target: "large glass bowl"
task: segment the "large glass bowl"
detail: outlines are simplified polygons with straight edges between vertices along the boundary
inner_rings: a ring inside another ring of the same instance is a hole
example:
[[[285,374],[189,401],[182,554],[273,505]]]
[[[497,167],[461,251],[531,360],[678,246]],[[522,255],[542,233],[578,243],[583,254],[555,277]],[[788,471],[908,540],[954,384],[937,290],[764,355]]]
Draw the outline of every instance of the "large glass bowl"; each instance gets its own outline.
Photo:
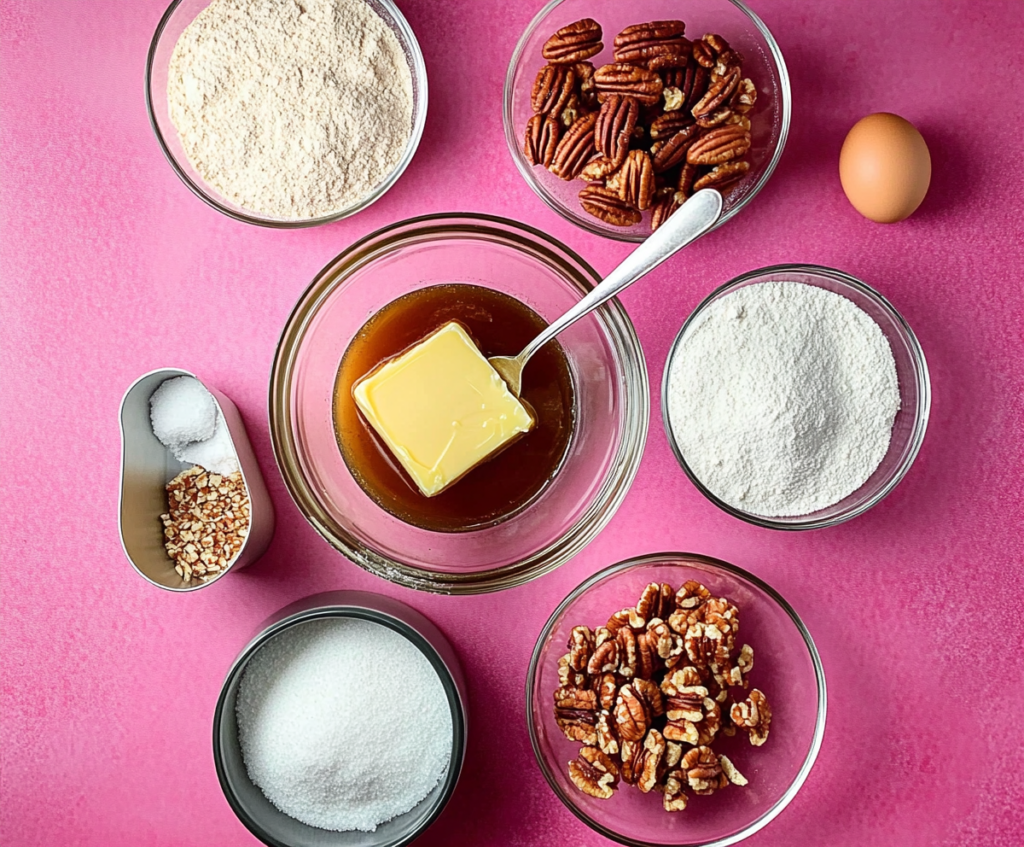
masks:
[[[690,553],[661,553],[631,559],[606,568],[583,582],[557,607],[538,638],[528,671],[526,696],[528,728],[538,765],[555,794],[579,819],[604,836],[634,847],[670,845],[691,847],[734,844],[763,828],[783,810],[802,786],[816,758],[825,731],[826,685],[820,658],[809,633],[794,610],[776,591],[753,575],[726,562]],[[687,808],[681,812],[665,812],[659,792],[644,793],[621,783],[611,798],[600,801],[581,792],[568,777],[567,764],[577,756],[581,744],[568,740],[555,723],[553,692],[559,687],[558,661],[566,652],[571,629],[576,625],[602,626],[615,611],[635,604],[643,588],[651,582],[667,582],[677,589],[689,579],[701,581],[714,595],[727,597],[739,610],[739,644],[750,644],[755,652],[751,683],[765,693],[773,712],[768,740],[762,747],[751,747],[744,733],[716,738],[712,749],[727,756],[749,781],[747,787],[730,786],[710,796],[690,796]]]
[[[860,515],[881,501],[902,480],[918,454],[926,432],[930,409],[931,393],[927,364],[919,342],[908,324],[885,297],[861,281],[839,270],[815,265],[792,264],[773,266],[748,272],[724,284],[710,294],[685,321],[669,352],[662,382],[662,406],[664,427],[671,447],[684,471],[699,491],[718,507],[738,518],[762,527],[785,530],[817,529],[838,524]],[[667,394],[674,357],[688,331],[712,303],[742,287],[770,281],[789,281],[813,285],[846,297],[876,322],[889,344],[894,358],[900,394],[900,408],[895,417],[888,449],[877,469],[858,489],[834,505],[805,515],[786,517],[766,517],[739,509],[721,500],[705,486],[691,469],[673,434]]]
[[[432,532],[407,524],[380,508],[355,481],[340,452],[333,427],[332,400],[338,364],[351,339],[374,312],[409,291],[437,283],[468,282],[513,295],[550,322],[574,304],[601,278],[582,259],[547,235],[526,226],[495,217],[465,214],[428,216],[391,225],[354,244],[326,266],[301,297],[283,331],[273,365],[270,387],[270,427],[276,458],[293,499],[314,527],[348,558],[377,575],[412,588],[445,593],[475,593],[519,585],[564,563],[592,540],[619,507],[637,471],[645,442],[649,413],[648,383],[642,351],[628,316],[617,301],[611,301],[558,336],[575,382],[577,423],[566,456],[555,478],[532,504],[495,526],[458,533]]]
[[[757,85],[757,101],[750,115],[752,138],[750,172],[726,194],[724,212],[715,227],[722,225],[740,211],[768,181],[782,154],[789,128],[791,112],[790,78],[778,44],[761,19],[739,0],[641,0],[627,4],[616,0],[552,0],[536,15],[518,41],[507,69],[503,99],[503,120],[505,135],[511,156],[525,181],[547,205],[571,222],[595,234],[625,241],[642,242],[650,233],[650,212],[645,212],[641,224],[626,228],[613,226],[585,212],[577,199],[584,183],[578,180],[564,181],[540,166],[532,166],[523,153],[525,126],[532,114],[531,93],[536,75],[546,62],[540,51],[544,43],[559,28],[583,18],[592,18],[602,25],[604,50],[589,60],[596,67],[612,62],[612,42],[615,35],[629,25],[655,20],[680,19],[686,23],[688,38],[697,38],[710,31],[721,35],[744,56],[743,73]]]
[[[393,170],[382,179],[368,195],[348,206],[314,218],[282,218],[265,215],[240,206],[225,197],[202,178],[189,162],[169,113],[167,93],[169,63],[175,46],[181,34],[196,17],[211,4],[212,0],[174,0],[163,15],[154,34],[147,57],[145,95],[151,125],[164,154],[176,174],[193,193],[209,205],[228,216],[247,223],[276,228],[302,228],[332,222],[349,216],[367,207],[384,195],[399,178],[413,158],[423,133],[427,110],[427,79],[424,59],[416,37],[402,13],[391,0],[364,0],[367,4],[395,33],[410,68],[413,90],[413,111],[411,131],[401,158]]]

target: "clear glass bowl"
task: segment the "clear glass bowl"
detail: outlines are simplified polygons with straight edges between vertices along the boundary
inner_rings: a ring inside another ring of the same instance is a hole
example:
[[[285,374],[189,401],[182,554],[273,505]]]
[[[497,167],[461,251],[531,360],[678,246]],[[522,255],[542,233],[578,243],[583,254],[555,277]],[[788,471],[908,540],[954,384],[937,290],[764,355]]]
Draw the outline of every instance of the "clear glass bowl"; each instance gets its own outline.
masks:
[[[536,642],[527,678],[527,721],[533,749],[542,772],[555,794],[576,816],[600,834],[627,845],[726,845],[736,843],[763,828],[783,810],[802,786],[816,758],[824,732],[826,713],[826,685],[820,658],[809,633],[794,610],[776,591],[753,575],[723,561],[688,553],[662,553],[639,557],[610,566],[584,581],[557,607]],[[685,812],[667,813],[657,792],[646,794],[622,783],[609,800],[599,800],[582,793],[568,778],[567,764],[577,756],[580,744],[567,739],[554,721],[553,693],[558,687],[558,659],[566,653],[570,630],[576,625],[601,626],[617,610],[635,604],[643,588],[651,582],[668,582],[675,588],[691,578],[701,581],[715,596],[725,596],[738,607],[741,624],[739,642],[754,647],[752,686],[764,690],[773,712],[769,737],[762,747],[752,747],[743,733],[715,739],[714,750],[727,755],[749,782],[745,787],[729,786],[711,796],[690,796]]]
[[[432,532],[404,523],[378,506],[354,480],[336,443],[332,402],[337,366],[351,339],[373,313],[410,290],[439,283],[468,282],[513,295],[549,321],[563,313],[601,279],[593,269],[563,245],[537,230],[501,218],[465,214],[428,216],[394,224],[355,243],[324,268],[302,296],[285,326],[274,360],[270,386],[270,429],[276,457],[288,489],[300,510],[329,543],[370,572],[408,587],[443,593],[477,593],[519,585],[566,562],[598,534],[617,509],[635,476],[645,443],[649,413],[648,383],[642,350],[626,312],[614,299],[561,334],[558,338],[568,358],[576,390],[577,422],[568,452],[554,480],[531,505],[495,526],[459,533]]]
[[[531,166],[522,149],[526,123],[532,115],[531,92],[536,75],[546,62],[540,51],[544,43],[558,29],[581,18],[592,18],[602,25],[604,50],[590,60],[597,68],[612,61],[612,41],[615,34],[632,24],[655,20],[680,19],[686,23],[688,37],[697,37],[711,31],[721,35],[744,56],[744,73],[757,85],[758,97],[750,117],[752,125],[751,170],[725,197],[725,209],[716,227],[728,221],[746,205],[768,181],[782,154],[789,128],[791,112],[791,91],[788,73],[779,45],[759,17],[739,0],[645,0],[626,4],[616,0],[552,0],[537,14],[518,41],[506,74],[503,99],[503,122],[507,145],[517,168],[530,187],[550,207],[571,222],[596,234],[624,241],[642,242],[651,232],[649,211],[638,225],[626,228],[612,226],[582,210],[577,196],[585,184],[578,180],[564,181],[540,166]]]
[[[169,113],[167,98],[168,67],[175,46],[182,32],[213,0],[174,0],[163,15],[152,39],[147,59],[145,92],[147,108],[152,128],[166,158],[177,175],[193,193],[209,205],[228,216],[247,223],[275,228],[302,228],[332,222],[349,216],[369,206],[386,193],[402,174],[414,156],[424,129],[427,110],[427,79],[424,59],[416,37],[405,18],[391,0],[364,0],[368,5],[395,32],[410,67],[413,86],[413,122],[410,135],[402,156],[395,168],[366,196],[357,202],[322,217],[294,219],[267,216],[240,206],[223,196],[200,176],[189,162]]]
[[[814,529],[835,525],[862,514],[888,495],[908,471],[918,453],[926,432],[930,409],[931,393],[927,364],[918,340],[907,323],[886,298],[861,281],[838,270],[822,266],[795,264],[773,266],[748,272],[724,284],[710,294],[685,321],[669,352],[662,382],[662,401],[663,423],[670,446],[687,475],[700,492],[721,509],[738,518],[762,527],[786,530]],[[789,517],[765,517],[741,510],[724,502],[704,486],[689,466],[674,437],[670,418],[667,393],[673,358],[688,330],[711,303],[744,286],[771,281],[791,281],[813,285],[846,297],[875,321],[888,341],[895,361],[901,404],[894,422],[888,451],[876,470],[861,487],[834,505],[805,515]]]

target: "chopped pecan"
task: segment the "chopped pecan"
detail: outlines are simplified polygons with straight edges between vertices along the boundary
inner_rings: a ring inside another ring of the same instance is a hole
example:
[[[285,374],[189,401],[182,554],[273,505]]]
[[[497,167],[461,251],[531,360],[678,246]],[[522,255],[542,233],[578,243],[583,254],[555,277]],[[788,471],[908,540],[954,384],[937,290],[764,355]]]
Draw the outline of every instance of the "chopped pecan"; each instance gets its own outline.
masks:
[[[631,138],[639,113],[639,102],[633,97],[614,94],[606,98],[601,105],[595,127],[595,145],[598,152],[611,159],[615,164],[615,169],[621,166],[627,155]]]
[[[685,155],[687,162],[697,165],[710,166],[736,159],[746,154],[750,147],[751,141],[749,133],[740,126],[734,125],[727,125],[710,130],[691,143]]]
[[[598,68],[595,72],[595,81],[600,101],[614,94],[619,94],[634,97],[643,105],[654,105],[660,99],[663,88],[663,83],[660,77],[653,71],[623,63],[613,63]]]
[[[756,100],[757,92],[754,83],[748,78],[744,78],[740,82],[730,104],[732,111],[740,115],[745,115],[752,109]]]
[[[614,711],[616,727],[620,738],[625,741],[638,741],[643,738],[649,726],[652,715],[646,698],[635,690],[633,684],[625,684],[619,690]]]
[[[535,113],[550,114],[557,118],[574,92],[575,78],[575,71],[570,66],[548,64],[539,71],[532,88],[531,103]]]
[[[730,783],[740,786],[744,786],[748,784],[748,780],[739,772],[728,758],[724,755],[719,755],[719,763],[725,775]]]
[[[614,640],[606,640],[596,647],[588,662],[587,673],[594,676],[616,672],[618,666],[618,642]]]
[[[668,112],[680,110],[684,103],[682,92],[678,87],[672,87],[666,86],[663,88],[664,112]]]
[[[746,731],[753,746],[760,746],[764,744],[768,736],[772,714],[770,706],[764,694],[755,687],[744,702],[733,704],[730,711],[731,720],[738,727]]]
[[[710,795],[717,789],[726,787],[729,782],[719,762],[718,756],[707,746],[699,746],[691,749],[683,756],[679,768],[685,773],[689,787],[698,795]]]
[[[594,127],[597,115],[592,113],[581,117],[563,135],[556,148],[550,170],[557,176],[564,180],[571,180],[577,177],[594,152]]]
[[[549,115],[536,114],[527,121],[524,149],[524,153],[532,165],[542,165],[548,168],[552,161],[561,130],[559,122]]]
[[[685,775],[681,770],[673,769],[668,772],[665,779],[663,798],[663,806],[666,811],[672,812],[685,810],[687,805],[687,798],[684,792]]]
[[[726,74],[711,83],[703,97],[692,107],[691,112],[695,118],[699,120],[703,116],[709,115],[728,103],[738,88],[740,79],[740,70],[737,66],[729,69]]]
[[[550,62],[558,64],[573,64],[589,58],[601,52],[603,48],[601,25],[588,17],[569,24],[559,30],[546,41],[542,49],[542,56]]]
[[[581,672],[586,670],[590,657],[593,653],[595,640],[593,632],[587,626],[576,626],[571,631],[567,646],[570,651],[570,665],[574,671]]]
[[[580,117],[588,112],[582,105],[578,93],[574,91],[558,116],[559,122],[565,127],[569,127]]]
[[[630,150],[617,176],[620,194],[624,202],[641,211],[647,209],[651,203],[655,186],[654,170],[650,155],[646,150]],[[646,622],[631,609],[630,627],[644,626]]]
[[[694,145],[702,142],[703,138],[697,139],[699,129],[696,125],[691,125],[677,132],[669,138],[655,142],[651,149],[652,162],[655,172],[661,173],[670,170],[689,158],[689,152]]]
[[[685,23],[678,20],[666,20],[632,25],[627,27],[614,38],[614,61],[618,63],[644,64],[657,57],[669,55],[686,55],[690,49],[690,42],[684,37]]]
[[[577,759],[569,763],[568,769],[571,781],[583,792],[598,799],[607,799],[611,797],[618,783],[619,771],[613,760],[598,748],[591,746],[586,746],[581,749]]]

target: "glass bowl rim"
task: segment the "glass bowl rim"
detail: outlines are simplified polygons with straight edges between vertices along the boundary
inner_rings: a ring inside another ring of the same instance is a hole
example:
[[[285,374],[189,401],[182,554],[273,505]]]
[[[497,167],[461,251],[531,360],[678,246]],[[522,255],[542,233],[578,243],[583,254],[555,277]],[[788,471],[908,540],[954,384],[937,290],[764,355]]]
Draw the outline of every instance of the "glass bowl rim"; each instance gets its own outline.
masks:
[[[822,265],[798,263],[783,263],[755,269],[738,276],[717,287],[700,302],[685,320],[670,347],[662,376],[661,397],[663,428],[674,456],[693,485],[713,504],[730,515],[758,527],[786,531],[798,531],[823,528],[838,525],[865,513],[891,493],[913,465],[925,437],[930,413],[931,399],[930,377],[926,359],[917,337],[903,316],[884,295],[862,281],[838,269]],[[797,516],[784,521],[743,511],[723,501],[706,487],[688,465],[678,444],[671,426],[668,401],[669,377],[673,360],[687,330],[712,302],[730,291],[767,275],[779,273],[799,273],[823,277],[853,289],[870,300],[893,319],[909,349],[914,362],[918,401],[906,455],[890,478],[871,496],[855,507],[831,517]]]
[[[321,268],[298,298],[282,330],[271,364],[268,404],[269,428],[274,456],[288,493],[302,515],[330,545],[368,572],[404,587],[442,594],[462,595],[492,592],[522,585],[563,565],[589,544],[614,516],[631,487],[641,463],[650,422],[650,394],[645,355],[631,319],[618,298],[613,298],[594,311],[615,348],[633,353],[632,357],[616,357],[623,363],[621,443],[598,490],[580,517],[560,536],[522,560],[494,568],[467,573],[431,571],[401,562],[364,545],[360,540],[332,532],[304,502],[316,499],[298,467],[288,389],[291,381],[295,355],[311,320],[339,282],[338,277],[348,274],[410,238],[434,231],[441,233],[491,234],[517,248],[522,244],[563,270],[569,261],[578,265],[581,273],[568,275],[582,297],[602,278],[587,261],[555,237],[529,225],[508,218],[475,212],[433,213],[405,219],[377,229],[349,245]]]
[[[430,639],[409,622],[379,609],[360,605],[356,600],[340,601],[329,600],[329,595],[336,592],[323,592],[325,604],[298,609],[261,627],[235,657],[221,685],[212,720],[214,765],[222,793],[238,820],[263,843],[277,847],[290,847],[266,831],[261,823],[246,811],[239,800],[228,774],[220,734],[228,699],[228,691],[235,680],[240,678],[254,656],[275,638],[295,626],[315,621],[336,619],[363,620],[391,629],[404,637],[420,651],[437,673],[449,704],[453,727],[453,745],[442,791],[435,799],[430,813],[416,830],[395,843],[395,847],[409,843],[423,833],[442,813],[454,793],[463,769],[467,744],[467,708],[454,673]],[[322,595],[311,595],[309,600]]]
[[[505,76],[502,99],[502,120],[506,143],[516,168],[526,184],[547,206],[569,222],[591,233],[617,241],[637,243],[644,241],[649,235],[629,228],[614,229],[602,226],[595,217],[592,222],[582,215],[576,215],[541,187],[524,158],[519,146],[519,136],[512,117],[515,73],[523,57],[527,41],[552,11],[567,0],[550,0],[529,23],[515,45]],[[781,159],[788,137],[792,112],[792,92],[788,69],[777,41],[758,15],[741,0],[724,0],[733,5],[748,18],[764,39],[779,79],[780,113],[779,137],[766,167],[752,188],[735,206],[724,213],[708,232],[712,232],[725,223],[746,206],[765,186]]]
[[[190,191],[208,205],[224,215],[244,223],[276,229],[299,229],[330,223],[349,217],[370,206],[390,190],[411,163],[421,141],[425,126],[428,107],[428,82],[424,57],[416,35],[400,10],[392,0],[374,0],[389,14],[402,46],[409,50],[410,72],[419,87],[419,94],[414,112],[412,129],[401,158],[395,167],[368,195],[340,210],[314,218],[284,219],[265,217],[256,212],[233,209],[225,205],[201,184],[192,179],[184,170],[171,150],[158,124],[153,104],[153,73],[156,53],[170,19],[184,0],[172,0],[159,22],[150,42],[146,62],[144,91],[146,107],[150,125],[162,152],[174,172]]]
[[[814,670],[817,692],[817,707],[814,732],[808,752],[798,772],[784,793],[770,808],[740,831],[717,840],[680,844],[675,847],[725,847],[743,840],[762,829],[784,810],[802,787],[817,758],[824,736],[827,712],[827,689],[823,665],[817,648],[805,624],[790,604],[772,586],[746,570],[723,560],[702,554],[682,552],[661,552],[636,556],[610,565],[593,574],[573,589],[559,604],[543,626],[533,649],[526,679],[526,718],[532,748],[543,776],[557,797],[575,816],[599,834],[630,847],[650,847],[649,842],[636,840],[611,830],[594,820],[567,797],[552,775],[539,744],[532,706],[535,678],[547,637],[560,617],[569,606],[599,582],[637,567],[683,564],[689,561],[706,565],[748,582],[765,593],[793,622],[802,638]]]

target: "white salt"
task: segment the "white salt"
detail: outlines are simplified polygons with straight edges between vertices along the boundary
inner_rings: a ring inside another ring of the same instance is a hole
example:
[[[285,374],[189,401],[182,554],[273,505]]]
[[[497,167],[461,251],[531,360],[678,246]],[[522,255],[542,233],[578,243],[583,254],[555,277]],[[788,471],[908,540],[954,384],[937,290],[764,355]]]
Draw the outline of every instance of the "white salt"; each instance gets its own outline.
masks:
[[[197,379],[189,376],[181,376],[166,380],[160,384],[150,399],[150,413],[153,432],[162,443],[171,448],[192,442],[203,441],[212,437],[216,430],[218,408],[213,396]]]
[[[179,461],[201,466],[209,471],[227,475],[239,470],[236,452],[224,418],[212,394],[195,377],[182,376],[164,380],[150,398],[150,416],[154,434],[168,448]]]
[[[414,808],[435,787],[447,769],[452,752],[453,728],[447,697],[438,675],[422,652],[402,635],[380,624],[352,619],[330,619],[295,625],[271,640],[252,657],[240,683],[236,707],[239,739],[247,772],[269,801],[283,813],[310,826],[337,831],[374,831],[378,825]]]

